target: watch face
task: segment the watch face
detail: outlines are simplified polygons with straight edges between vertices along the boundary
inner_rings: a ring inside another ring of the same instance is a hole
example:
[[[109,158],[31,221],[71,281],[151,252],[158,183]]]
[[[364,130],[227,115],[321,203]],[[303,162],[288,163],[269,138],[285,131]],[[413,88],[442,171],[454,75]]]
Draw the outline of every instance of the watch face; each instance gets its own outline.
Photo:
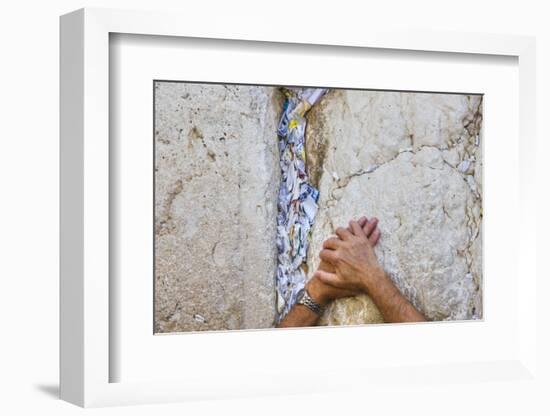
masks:
[[[303,298],[305,293],[305,289],[301,289],[297,294],[297,302],[299,303]]]

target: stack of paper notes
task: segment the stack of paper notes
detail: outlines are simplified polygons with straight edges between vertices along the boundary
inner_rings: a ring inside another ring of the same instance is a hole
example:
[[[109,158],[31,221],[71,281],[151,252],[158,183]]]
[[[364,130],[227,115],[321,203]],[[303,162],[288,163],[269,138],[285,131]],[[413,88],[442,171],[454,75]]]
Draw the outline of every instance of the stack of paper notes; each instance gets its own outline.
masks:
[[[278,201],[277,234],[278,265],[277,270],[277,308],[279,321],[285,316],[295,303],[298,292],[304,288],[306,280],[306,259],[311,229],[318,209],[319,191],[308,182],[305,147],[306,113],[328,90],[325,89],[304,88],[306,89],[289,88],[284,90],[286,97],[278,129],[281,176],[281,181]]]

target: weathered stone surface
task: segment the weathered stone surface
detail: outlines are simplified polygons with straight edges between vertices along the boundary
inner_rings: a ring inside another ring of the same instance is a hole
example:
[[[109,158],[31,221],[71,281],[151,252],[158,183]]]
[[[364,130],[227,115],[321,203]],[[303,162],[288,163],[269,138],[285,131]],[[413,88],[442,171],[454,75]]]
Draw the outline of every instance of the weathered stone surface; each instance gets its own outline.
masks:
[[[472,319],[482,317],[481,292],[482,271],[481,254],[481,231],[482,203],[481,199],[482,149],[479,138],[481,123],[481,96],[333,90],[310,112],[306,140],[310,176],[320,189],[319,211],[313,231],[308,257],[310,275],[316,269],[322,242],[339,226],[347,224],[348,220],[362,215],[379,217],[382,236],[376,248],[381,263],[404,294],[431,320]],[[381,322],[382,316],[367,295],[333,302],[321,322],[330,325]]]
[[[276,262],[275,227],[277,187],[279,176],[276,129],[281,103],[279,92],[275,88],[156,82],[155,90],[155,331],[160,332],[262,328],[272,326],[275,318],[275,294],[274,281]]]
[[[405,295],[432,320],[481,318],[482,314],[481,293],[482,273],[481,238],[482,196],[481,96],[332,90],[309,112],[306,138],[308,167],[311,181],[320,189],[319,208],[308,254],[309,275],[316,269],[321,243],[331,235],[336,227],[362,215],[379,217],[382,237],[376,249],[383,266]],[[279,173],[276,125],[281,111],[282,97],[275,88],[158,82],[155,86],[156,99],[155,116],[156,175],[155,188],[155,331],[161,332],[263,328],[272,327],[275,317],[275,278],[276,256],[275,233]],[[382,316],[367,295],[334,302],[320,322],[329,325],[381,322]]]

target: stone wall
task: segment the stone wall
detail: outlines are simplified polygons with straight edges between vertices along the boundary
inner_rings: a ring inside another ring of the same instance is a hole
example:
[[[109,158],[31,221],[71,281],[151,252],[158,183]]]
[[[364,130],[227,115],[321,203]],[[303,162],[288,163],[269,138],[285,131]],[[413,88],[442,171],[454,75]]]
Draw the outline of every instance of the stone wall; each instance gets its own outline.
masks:
[[[349,219],[363,215],[379,217],[382,236],[375,250],[384,268],[405,295],[432,320],[481,318],[482,314],[481,293],[482,271],[481,255],[482,181],[482,149],[480,139],[482,96],[333,90],[309,113],[306,140],[310,177],[320,189],[319,211],[313,231],[308,257],[310,275],[316,268],[322,243],[339,226],[346,226]],[[332,325],[381,322],[381,315],[367,295],[333,302],[321,322]]]
[[[279,174],[276,130],[282,99],[277,89],[264,87],[155,82],[155,332],[244,329],[272,327],[275,317],[275,290],[274,281],[276,262],[275,233],[276,199]]]
[[[340,90],[332,90],[307,114],[306,151],[310,179],[320,190],[319,208],[308,253],[309,275],[315,270],[322,242],[338,227],[362,215],[379,217],[382,236],[375,250],[385,269],[405,295],[432,320],[481,318],[482,314],[481,290],[482,282],[482,149],[480,136],[482,100],[480,96]],[[155,91],[155,332],[168,332],[267,328],[273,326],[275,315],[276,224],[278,187],[280,178],[276,130],[283,99],[277,88],[156,82]],[[331,325],[382,322],[377,308],[366,295],[333,302],[320,323]]]

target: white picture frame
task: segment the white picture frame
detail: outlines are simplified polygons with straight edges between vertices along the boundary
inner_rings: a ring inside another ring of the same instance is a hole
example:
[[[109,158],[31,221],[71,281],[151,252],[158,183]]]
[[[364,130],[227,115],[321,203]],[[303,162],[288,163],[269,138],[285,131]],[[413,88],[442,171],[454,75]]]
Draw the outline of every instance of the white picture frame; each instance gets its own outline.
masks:
[[[99,9],[82,9],[61,17],[61,281],[60,395],[62,399],[84,407],[191,400],[202,398],[250,396],[268,394],[332,391],[351,385],[370,384],[375,379],[388,381],[397,374],[402,377],[399,369],[379,368],[368,373],[348,368],[325,370],[313,376],[309,383],[268,372],[247,378],[221,372],[218,378],[192,377],[178,381],[110,382],[110,364],[115,358],[109,348],[110,296],[109,226],[109,35],[116,33],[257,42],[277,42],[283,44],[330,45],[335,47],[376,48],[388,50],[428,51],[441,53],[503,55],[517,58],[519,69],[519,196],[518,205],[521,215],[517,253],[517,270],[522,270],[522,277],[517,295],[518,322],[517,347],[507,359],[461,364],[442,362],[438,365],[418,363],[414,370],[405,370],[415,380],[430,380],[440,373],[447,373],[458,379],[465,379],[470,372],[483,372],[485,378],[515,380],[536,379],[536,320],[522,317],[536,317],[536,288],[535,251],[528,248],[534,242],[536,225],[534,187],[535,163],[535,40],[529,37],[464,33],[401,32],[366,29],[358,33],[351,30],[329,35],[322,28],[313,25],[282,32],[277,23],[231,22],[219,18],[207,24],[200,19],[185,19],[177,14]],[[299,338],[303,330],[291,330]]]

